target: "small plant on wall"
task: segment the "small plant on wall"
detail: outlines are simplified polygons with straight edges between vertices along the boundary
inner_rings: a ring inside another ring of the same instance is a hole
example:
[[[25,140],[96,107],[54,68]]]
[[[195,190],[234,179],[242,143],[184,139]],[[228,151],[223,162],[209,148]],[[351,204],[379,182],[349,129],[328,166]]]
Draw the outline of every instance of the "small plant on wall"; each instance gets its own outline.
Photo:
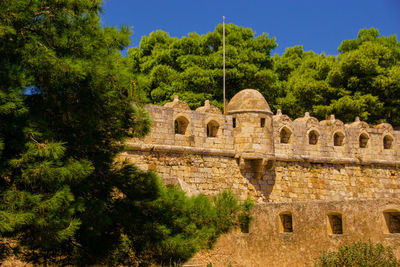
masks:
[[[244,233],[248,233],[249,232],[250,224],[253,219],[253,218],[251,214],[252,209],[255,205],[255,204],[253,199],[249,197],[241,205],[241,213],[239,214],[238,219],[241,231]]]

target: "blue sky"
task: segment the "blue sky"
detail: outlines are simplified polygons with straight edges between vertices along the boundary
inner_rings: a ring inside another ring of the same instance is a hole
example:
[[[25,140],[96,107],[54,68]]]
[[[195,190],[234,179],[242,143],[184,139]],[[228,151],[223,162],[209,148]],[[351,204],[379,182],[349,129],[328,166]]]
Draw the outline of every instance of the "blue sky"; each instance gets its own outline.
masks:
[[[213,31],[216,25],[222,22],[222,16],[226,16],[226,22],[253,29],[257,36],[266,31],[272,37],[276,37],[277,46],[272,53],[282,54],[285,48],[303,44],[304,49],[320,53],[324,52],[330,55],[338,55],[337,48],[343,40],[355,38],[360,29],[373,27],[378,28],[381,34],[386,36],[396,34],[400,40],[400,0],[279,0],[273,1],[249,0],[245,1],[229,0],[166,0],[162,1],[150,0],[105,0],[102,24],[106,26],[116,26],[127,25],[132,26],[133,33],[131,46],[138,46],[142,36],[159,29],[166,31],[172,36],[180,37],[185,36],[190,32],[195,32],[202,34]]]

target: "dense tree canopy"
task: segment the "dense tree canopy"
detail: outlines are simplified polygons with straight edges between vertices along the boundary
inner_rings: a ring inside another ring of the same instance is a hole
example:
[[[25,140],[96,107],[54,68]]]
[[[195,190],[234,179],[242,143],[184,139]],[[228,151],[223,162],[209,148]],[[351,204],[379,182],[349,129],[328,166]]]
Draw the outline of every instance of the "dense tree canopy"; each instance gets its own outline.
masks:
[[[382,119],[395,125],[400,125],[399,106],[399,87],[400,83],[399,66],[399,53],[400,45],[395,36],[384,37],[375,29],[362,29],[356,39],[346,40],[339,46],[338,56],[330,56],[303,51],[302,45],[288,48],[282,56],[277,55],[270,57],[271,51],[276,45],[274,38],[270,39],[266,33],[256,37],[251,29],[229,24],[226,31],[227,85],[227,99],[231,98],[236,93],[245,88],[256,88],[264,95],[274,110],[281,108],[283,112],[294,118],[302,116],[307,111],[321,120],[333,113],[345,122],[352,121],[357,116],[374,124]],[[134,89],[135,94],[145,96],[148,102],[162,104],[170,100],[176,93],[193,108],[202,105],[205,99],[210,99],[214,105],[222,107],[222,25],[218,25],[214,31],[201,36],[195,33],[181,39],[170,37],[166,32],[158,31],[143,37],[139,47],[130,49],[127,64],[136,78]]]
[[[170,101],[175,94],[188,103],[192,108],[201,106],[207,98],[214,101],[212,103],[221,107],[222,95],[222,25],[218,25],[214,31],[201,36],[196,33],[190,33],[188,37],[175,38],[162,31],[157,31],[143,37],[139,47],[130,49],[128,59],[131,70],[137,77],[137,84],[135,88],[137,94],[144,94],[150,102],[160,104]],[[226,73],[227,80],[226,85],[230,90],[226,92],[229,99],[236,93],[244,88],[257,88],[267,94],[274,90],[273,84],[277,78],[272,69],[272,60],[270,56],[271,51],[276,45],[275,40],[270,38],[265,33],[256,37],[251,29],[230,24],[226,26]]]
[[[275,68],[280,78],[284,94],[277,101],[277,107],[280,107],[292,117],[302,116],[305,111],[310,111],[321,120],[330,114],[335,114],[344,121],[352,121],[357,116],[374,124],[382,119],[396,125],[400,125],[400,118],[398,114],[400,94],[399,57],[400,45],[395,36],[386,37],[380,36],[378,31],[374,28],[361,30],[356,39],[343,41],[338,49],[340,53],[337,57],[320,55],[310,52],[304,52],[301,47],[289,48],[281,57],[275,56]]]

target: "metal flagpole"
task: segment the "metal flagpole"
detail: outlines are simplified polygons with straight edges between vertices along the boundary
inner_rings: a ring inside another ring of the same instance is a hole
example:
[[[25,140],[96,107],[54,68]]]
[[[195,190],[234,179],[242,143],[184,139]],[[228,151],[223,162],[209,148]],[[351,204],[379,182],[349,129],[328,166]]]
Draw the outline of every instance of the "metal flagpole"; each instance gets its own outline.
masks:
[[[226,104],[225,87],[225,16],[223,16],[223,100],[224,110],[224,114],[226,114]]]

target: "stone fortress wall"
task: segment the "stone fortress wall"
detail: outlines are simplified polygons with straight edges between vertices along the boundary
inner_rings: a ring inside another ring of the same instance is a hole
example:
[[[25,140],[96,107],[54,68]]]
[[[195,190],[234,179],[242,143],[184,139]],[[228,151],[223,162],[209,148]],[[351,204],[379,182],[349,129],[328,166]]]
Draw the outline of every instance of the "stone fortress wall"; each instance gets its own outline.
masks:
[[[251,225],[249,233],[234,232],[221,236],[213,250],[199,252],[186,266],[204,266],[211,261],[214,266],[268,266],[303,266],[309,264],[324,251],[338,248],[342,244],[367,239],[396,247],[395,255],[400,258],[400,203],[398,199],[400,191],[400,133],[387,123],[372,126],[356,118],[354,122],[346,124],[332,116],[326,120],[320,121],[306,113],[304,117],[292,120],[279,110],[274,115],[263,96],[257,90],[247,89],[235,95],[228,104],[226,116],[208,102],[202,107],[192,111],[186,103],[177,98],[163,106],[146,105],[153,124],[151,133],[143,138],[129,140],[127,150],[120,155],[121,159],[128,159],[144,170],[155,170],[165,183],[178,185],[189,194],[203,193],[210,196],[227,189],[232,190],[241,200],[251,195],[259,204],[253,213],[255,220]]]
[[[261,201],[278,202],[316,200],[369,199],[395,196],[400,192],[399,175],[400,132],[394,130],[390,124],[384,123],[372,126],[356,118],[355,122],[346,124],[332,116],[326,120],[320,121],[306,113],[304,117],[292,120],[279,110],[274,116],[264,98],[257,90],[246,89],[234,96],[227,106],[228,115],[223,115],[218,108],[212,106],[208,103],[194,111],[190,109],[186,103],[177,98],[163,106],[148,105],[146,106],[153,123],[151,134],[141,139],[133,139],[128,142],[129,149],[120,156],[129,159],[145,170],[155,170],[167,184],[178,184],[186,191],[195,193],[200,192],[211,195],[226,189],[231,189],[242,199],[250,195]]]
[[[206,266],[211,262],[213,266],[219,267],[232,266],[240,267],[291,266],[314,266],[314,261],[325,252],[331,250],[337,250],[341,245],[359,241],[370,241],[393,247],[396,258],[400,258],[400,248],[399,223],[393,223],[391,211],[400,209],[400,199],[380,199],[378,200],[319,201],[283,203],[270,203],[258,205],[253,212],[255,220],[251,224],[249,233],[233,232],[220,237],[212,250],[205,250],[198,253],[188,262],[184,266]],[[285,229],[283,217],[291,215],[290,229]]]

